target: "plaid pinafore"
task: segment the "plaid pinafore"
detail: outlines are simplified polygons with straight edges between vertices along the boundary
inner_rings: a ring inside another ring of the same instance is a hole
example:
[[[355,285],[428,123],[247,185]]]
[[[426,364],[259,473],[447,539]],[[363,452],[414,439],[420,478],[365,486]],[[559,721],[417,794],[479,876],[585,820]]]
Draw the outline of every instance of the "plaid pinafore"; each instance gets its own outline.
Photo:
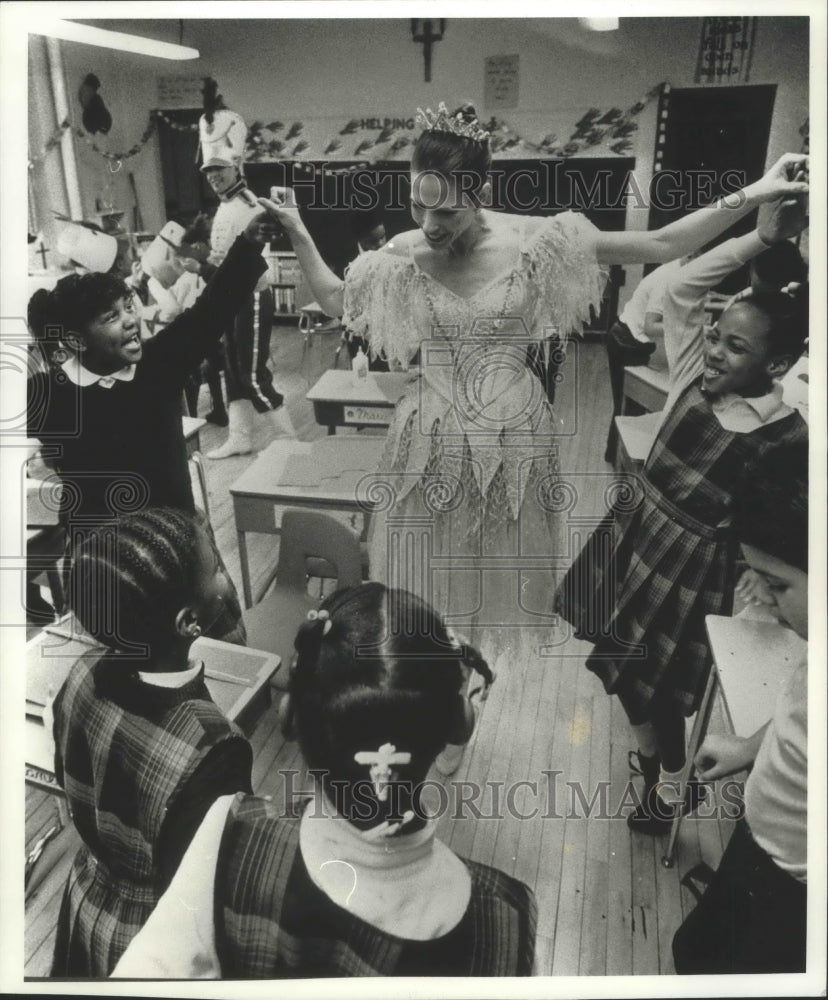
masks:
[[[74,824],[84,842],[73,861],[59,914],[52,976],[107,977],[129,944],[148,918],[161,895],[156,848],[167,812],[209,751],[220,744],[244,758],[233,742],[246,740],[215,706],[205,685],[203,672],[181,688],[165,688],[143,683],[129,667],[109,656],[82,659],[75,665],[53,703],[57,777],[65,791]],[[240,775],[240,788],[249,784],[249,767],[247,777]]]
[[[728,432],[719,423],[698,379],[681,394],[657,436],[633,498],[625,497],[594,531],[561,584],[556,595],[556,611],[574,627],[576,636],[595,643],[586,666],[600,677],[607,692],[618,694],[633,725],[649,721],[649,708],[654,698],[673,704],[687,716],[697,710],[711,662],[704,626],[705,615],[731,613],[737,543],[729,525],[734,495],[747,462],[766,444],[807,438],[807,426],[798,411],[747,433]]]
[[[379,929],[334,903],[312,882],[299,849],[299,820],[285,818],[269,801],[237,795],[228,813],[216,868],[215,911],[215,943],[224,979],[273,978],[277,979],[367,976],[523,976],[532,974],[537,913],[534,895],[522,882],[488,866],[464,860],[473,880],[469,906],[458,925],[446,935],[428,942],[405,939]]]

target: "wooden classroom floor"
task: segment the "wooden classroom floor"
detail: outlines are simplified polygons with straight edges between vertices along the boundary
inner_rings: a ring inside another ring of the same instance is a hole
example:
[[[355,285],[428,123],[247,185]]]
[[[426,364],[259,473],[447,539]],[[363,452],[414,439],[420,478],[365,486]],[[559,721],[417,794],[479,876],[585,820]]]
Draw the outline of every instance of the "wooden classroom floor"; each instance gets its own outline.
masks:
[[[669,870],[660,863],[667,839],[630,834],[624,819],[587,815],[566,782],[581,784],[587,801],[603,788],[610,815],[620,807],[631,781],[627,752],[635,747],[622,709],[583,667],[587,645],[572,639],[561,646],[557,656],[528,664],[519,672],[503,662],[457,774],[446,782],[450,806],[440,819],[440,835],[462,856],[494,865],[525,881],[536,892],[539,908],[538,947],[542,975],[583,975],[672,974],[671,938],[696,900],[680,880],[701,861],[715,869],[733,824],[723,820],[693,815],[682,823],[675,866]],[[602,457],[611,404],[603,345],[592,342],[573,344],[558,392],[558,410],[574,434],[562,439],[561,465],[564,472],[609,473]],[[25,972],[30,977],[48,976],[62,889],[79,840],[71,826],[50,841],[35,869],[26,893]],[[276,326],[272,340],[272,366],[300,440],[324,436],[303,394],[332,363],[339,337],[337,333],[315,334],[307,353],[297,328]],[[260,720],[251,738],[254,750],[253,788],[280,803],[310,786],[296,744],[283,740],[276,720],[276,699]],[[240,588],[238,550],[228,487],[254,459],[250,456],[206,463],[214,529],[230,573]],[[26,788],[26,852],[56,823],[55,799]],[[250,546],[253,592],[276,561],[278,538],[264,535]],[[225,431],[208,424],[202,431],[203,452],[224,440]],[[724,728],[718,706],[714,708],[711,731]],[[262,443],[274,437],[261,418]],[[210,409],[204,388],[199,413]],[[468,805],[473,785],[483,792]],[[594,491],[599,504],[604,489]]]

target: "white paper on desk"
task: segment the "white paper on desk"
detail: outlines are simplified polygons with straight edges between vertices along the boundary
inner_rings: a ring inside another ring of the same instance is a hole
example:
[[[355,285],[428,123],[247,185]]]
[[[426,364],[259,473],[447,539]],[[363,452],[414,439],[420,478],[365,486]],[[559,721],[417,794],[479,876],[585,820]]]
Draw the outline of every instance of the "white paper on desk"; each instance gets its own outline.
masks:
[[[351,451],[348,446],[353,439],[333,436],[329,438],[321,439],[314,443],[313,453],[304,454],[291,454],[287,459],[280,480],[280,486],[297,487],[310,487],[319,486],[322,480],[331,479],[341,480],[345,486],[353,479],[355,484],[362,475],[373,470],[366,467],[364,457]]]
[[[705,621],[724,700],[736,734],[749,737],[771,718],[780,688],[793,669],[807,656],[808,644],[791,629],[783,626],[776,620],[757,620],[744,614],[737,617],[707,616]]]

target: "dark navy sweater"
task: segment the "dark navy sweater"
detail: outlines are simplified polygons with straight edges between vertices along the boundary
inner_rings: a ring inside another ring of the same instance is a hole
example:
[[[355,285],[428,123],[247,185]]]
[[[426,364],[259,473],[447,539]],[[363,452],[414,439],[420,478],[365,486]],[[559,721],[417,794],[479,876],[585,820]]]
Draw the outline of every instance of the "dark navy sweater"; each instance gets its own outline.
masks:
[[[55,455],[54,466],[65,486],[60,516],[79,527],[150,506],[168,505],[191,511],[194,505],[182,427],[182,390],[188,377],[222,335],[266,268],[260,248],[240,236],[192,308],[181,314],[146,345],[131,381],[117,380],[112,387],[74,385],[59,367],[30,378],[28,386],[28,433]]]

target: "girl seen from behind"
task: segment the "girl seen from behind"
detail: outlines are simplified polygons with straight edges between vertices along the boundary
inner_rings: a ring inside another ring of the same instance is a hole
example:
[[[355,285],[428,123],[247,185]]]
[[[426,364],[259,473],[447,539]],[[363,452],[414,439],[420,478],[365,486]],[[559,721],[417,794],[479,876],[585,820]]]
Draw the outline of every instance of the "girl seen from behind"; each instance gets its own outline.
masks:
[[[298,978],[385,975],[512,976],[532,973],[536,909],[533,893],[521,882],[487,866],[461,859],[435,837],[436,822],[423,803],[423,783],[436,756],[447,742],[459,743],[471,735],[474,713],[461,688],[467,667],[490,683],[492,673],[474,648],[460,646],[431,607],[412,594],[372,583],[333,594],[299,631],[290,690],[298,740],[315,783],[313,797],[298,822],[267,801],[249,796],[225,797],[210,810],[165,897],[116,970],[118,977]]]
[[[171,508],[154,508],[93,529],[77,549],[70,577],[70,603],[81,626],[104,647],[77,661],[54,702],[55,771],[67,797],[74,824],[83,841],[71,869],[59,916],[52,975],[102,977],[109,975],[128,944],[152,912],[211,803],[220,795],[250,790],[252,750],[238,729],[221,714],[205,686],[203,664],[191,658],[191,645],[220,614],[229,589],[210,536],[190,514]]]

